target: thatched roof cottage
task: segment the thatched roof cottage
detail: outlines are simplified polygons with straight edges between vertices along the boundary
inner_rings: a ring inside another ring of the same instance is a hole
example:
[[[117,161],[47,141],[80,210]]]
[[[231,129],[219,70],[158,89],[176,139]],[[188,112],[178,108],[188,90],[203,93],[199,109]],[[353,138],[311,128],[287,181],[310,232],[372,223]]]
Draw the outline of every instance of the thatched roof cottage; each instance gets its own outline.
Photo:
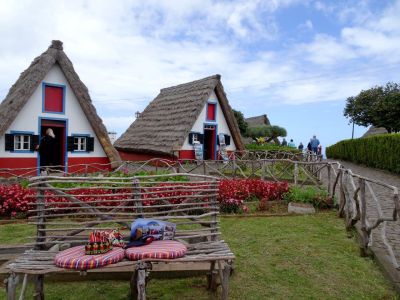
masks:
[[[116,164],[120,159],[119,154],[112,145],[108,136],[107,131],[92,102],[87,88],[76,73],[71,62],[63,50],[63,45],[61,41],[53,41],[47,50],[35,59],[28,68],[20,76],[17,81],[10,89],[7,96],[0,105],[0,168],[33,168],[40,167],[41,158],[35,147],[48,128],[52,128],[56,137],[55,164],[63,166],[63,171],[73,171],[69,166],[81,164]]]
[[[237,123],[223,88],[220,75],[215,75],[203,79],[167,88],[162,89],[159,94],[146,108],[121,137],[116,141],[114,145],[124,160],[145,160],[156,157],[167,158],[190,159],[200,158],[214,160],[219,158],[218,153],[221,148],[219,141],[225,142],[227,152],[244,149]]]

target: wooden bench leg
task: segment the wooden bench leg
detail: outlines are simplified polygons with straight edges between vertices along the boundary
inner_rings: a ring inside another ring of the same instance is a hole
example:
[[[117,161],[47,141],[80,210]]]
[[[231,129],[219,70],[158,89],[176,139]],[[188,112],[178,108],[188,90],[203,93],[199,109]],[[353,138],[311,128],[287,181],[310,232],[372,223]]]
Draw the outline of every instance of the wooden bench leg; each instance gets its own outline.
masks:
[[[218,284],[217,283],[217,277],[218,273],[215,267],[216,262],[214,261],[212,261],[210,266],[210,270],[207,275],[207,289],[211,291],[212,292],[216,292]]]
[[[224,268],[223,273],[223,279],[221,284],[222,288],[222,291],[221,300],[226,300],[228,299],[229,285],[229,278],[231,274],[232,266],[232,261],[227,261]]]
[[[7,279],[5,281],[6,286],[6,290],[7,300],[15,300],[16,298],[16,289],[19,279],[18,275],[14,273],[11,273]]]
[[[144,262],[140,262],[136,267],[136,269],[134,273],[131,278],[130,285],[131,289],[131,293],[132,299],[143,300],[147,299],[146,298],[146,288],[148,273],[150,266],[149,264]]]
[[[44,300],[44,276],[42,273],[41,275],[37,275],[34,281],[35,287],[35,289],[34,300]]]

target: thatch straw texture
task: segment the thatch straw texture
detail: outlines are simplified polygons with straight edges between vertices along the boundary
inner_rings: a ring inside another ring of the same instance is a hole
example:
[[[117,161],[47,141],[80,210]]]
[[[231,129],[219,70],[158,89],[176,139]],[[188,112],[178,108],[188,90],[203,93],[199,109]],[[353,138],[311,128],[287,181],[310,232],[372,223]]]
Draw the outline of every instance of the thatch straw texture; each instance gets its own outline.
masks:
[[[271,125],[271,124],[266,114],[263,114],[263,115],[252,117],[246,118],[245,120],[247,123],[249,127],[253,127],[265,125]]]
[[[172,155],[172,150],[179,150],[183,145],[184,141],[213,91],[215,91],[236,146],[240,150],[244,149],[240,136],[239,129],[220,80],[221,75],[215,75],[203,79],[167,88],[162,89],[159,94],[146,108],[127,130],[114,144],[117,149],[122,151],[168,155]]]
[[[95,108],[92,103],[88,90],[75,71],[71,62],[63,51],[63,45],[61,41],[52,41],[52,43],[46,51],[38,57],[34,59],[30,66],[21,74],[17,81],[10,89],[7,96],[0,105],[0,137],[4,134],[16,117],[21,109],[22,109],[51,68],[57,63],[63,72],[93,129],[111,163],[114,164],[121,160],[119,154],[112,145],[110,141],[105,127],[101,119],[98,115]]]
[[[370,126],[366,133],[363,133],[365,134],[361,137],[367,137],[375,135],[383,134],[387,134],[389,132],[386,129],[382,127],[378,127]]]

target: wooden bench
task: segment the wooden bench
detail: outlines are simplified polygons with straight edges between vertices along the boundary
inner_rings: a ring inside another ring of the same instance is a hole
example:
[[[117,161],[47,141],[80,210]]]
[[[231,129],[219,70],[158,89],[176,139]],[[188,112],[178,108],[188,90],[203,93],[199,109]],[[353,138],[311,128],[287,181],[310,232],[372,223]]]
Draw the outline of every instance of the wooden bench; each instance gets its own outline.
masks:
[[[228,246],[220,237],[221,233],[218,220],[219,208],[217,199],[218,191],[218,179],[214,177],[189,174],[170,174],[164,175],[125,177],[67,177],[43,176],[30,179],[30,187],[37,189],[36,201],[30,211],[29,222],[37,227],[37,235],[33,237],[32,250],[28,250],[8,265],[10,271],[6,286],[8,300],[16,299],[16,288],[19,277],[23,277],[21,293],[25,292],[28,275],[34,278],[35,299],[44,299],[44,277],[58,272],[66,272],[66,269],[55,267],[54,258],[59,250],[86,243],[90,232],[94,229],[113,229],[123,226],[129,228],[135,218],[149,218],[173,222],[177,225],[175,239],[185,244],[189,250],[184,257],[171,260],[163,259],[148,259],[137,261],[124,260],[118,263],[106,266],[101,269],[118,273],[120,269],[131,268],[132,274],[130,283],[132,298],[146,299],[145,285],[150,271],[155,264],[180,263],[190,265],[197,262],[209,263],[209,271],[207,275],[208,288],[214,293],[219,283],[222,287],[221,298],[228,299],[228,283],[234,257]],[[130,232],[127,230],[122,232],[127,240]],[[92,272],[91,269],[80,273]]]

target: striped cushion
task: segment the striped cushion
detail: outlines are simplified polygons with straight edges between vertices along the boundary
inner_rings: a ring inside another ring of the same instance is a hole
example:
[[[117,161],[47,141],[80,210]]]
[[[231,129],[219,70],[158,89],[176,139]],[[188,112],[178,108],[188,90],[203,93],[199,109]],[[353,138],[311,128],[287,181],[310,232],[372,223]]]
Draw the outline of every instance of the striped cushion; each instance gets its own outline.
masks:
[[[185,245],[179,242],[170,240],[161,240],[159,241],[155,241],[148,245],[138,247],[134,247],[126,249],[125,253],[127,258],[131,260],[152,259],[170,259],[177,258],[181,257],[185,255],[187,251],[187,249]]]
[[[124,257],[124,249],[118,247],[114,247],[114,249],[106,253],[98,255],[85,255],[85,246],[76,246],[63,251],[57,254],[55,258],[55,264],[59,267],[70,269],[77,269],[82,270],[91,269],[103,266],[121,261]]]

